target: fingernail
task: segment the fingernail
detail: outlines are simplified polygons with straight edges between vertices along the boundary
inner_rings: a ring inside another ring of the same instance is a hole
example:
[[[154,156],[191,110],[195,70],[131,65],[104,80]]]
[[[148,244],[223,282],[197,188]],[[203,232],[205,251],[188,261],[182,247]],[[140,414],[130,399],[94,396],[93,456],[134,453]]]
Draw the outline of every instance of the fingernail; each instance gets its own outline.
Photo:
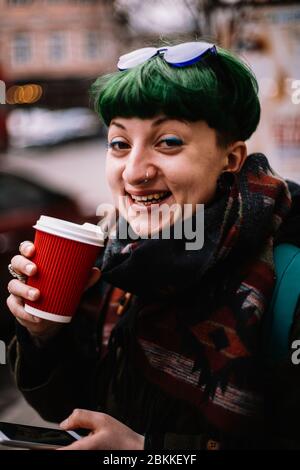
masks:
[[[60,427],[66,427],[68,424],[68,418],[66,419],[60,423]]]
[[[31,252],[31,245],[28,244],[24,246],[23,249],[24,254],[27,255]]]
[[[27,264],[25,268],[27,274],[31,274],[32,273],[34,269],[34,265],[32,264]]]
[[[33,289],[29,289],[28,293],[28,297],[32,300],[34,300],[37,296],[37,291]]]

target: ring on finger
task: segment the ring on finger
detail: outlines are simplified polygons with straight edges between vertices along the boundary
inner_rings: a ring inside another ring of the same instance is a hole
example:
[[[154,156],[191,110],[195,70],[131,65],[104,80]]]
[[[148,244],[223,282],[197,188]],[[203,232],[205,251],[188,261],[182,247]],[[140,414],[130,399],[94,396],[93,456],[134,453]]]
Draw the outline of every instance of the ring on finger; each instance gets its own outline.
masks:
[[[13,268],[11,263],[10,265],[9,263],[8,268],[8,270],[11,275],[15,278],[25,283],[27,278],[25,275],[17,273]]]

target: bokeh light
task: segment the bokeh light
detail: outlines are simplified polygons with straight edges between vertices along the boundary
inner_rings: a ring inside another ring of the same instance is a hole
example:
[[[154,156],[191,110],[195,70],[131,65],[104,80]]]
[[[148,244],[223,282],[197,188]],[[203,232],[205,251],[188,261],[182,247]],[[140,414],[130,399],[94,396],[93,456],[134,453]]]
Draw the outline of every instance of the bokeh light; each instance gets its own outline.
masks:
[[[8,89],[6,93],[6,102],[9,104],[31,104],[37,102],[41,98],[43,91],[41,86],[36,84],[27,84],[20,86],[13,86]]]

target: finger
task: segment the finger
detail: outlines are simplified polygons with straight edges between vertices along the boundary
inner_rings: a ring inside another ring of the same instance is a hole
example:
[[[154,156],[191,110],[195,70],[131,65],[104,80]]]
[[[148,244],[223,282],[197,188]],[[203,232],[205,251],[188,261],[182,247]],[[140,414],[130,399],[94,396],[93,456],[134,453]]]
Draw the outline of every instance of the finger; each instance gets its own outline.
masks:
[[[67,450],[65,451],[74,450],[101,450],[101,444],[99,441],[99,436],[93,435],[89,436],[87,436],[82,438],[75,442],[67,446],[56,449],[57,450]]]
[[[86,290],[96,284],[98,280],[99,280],[101,276],[101,272],[99,268],[95,267],[93,267],[91,271],[91,273],[86,286],[85,289]]]
[[[101,417],[101,413],[80,409],[75,409],[69,417],[60,424],[61,428],[66,430],[70,429],[83,428],[91,430],[95,430],[99,424],[99,418]]]
[[[11,263],[14,270],[15,271],[20,274],[24,274],[25,275],[30,276],[36,273],[36,265],[30,261],[25,257],[20,255],[17,255],[12,258]]]
[[[21,298],[11,294],[7,299],[7,305],[10,311],[20,323],[24,326],[25,326],[23,322],[26,322],[31,324],[35,324],[40,322],[41,320],[40,318],[33,316],[29,314],[24,310],[24,306],[23,302]]]
[[[31,257],[34,255],[35,251],[35,247],[33,243],[29,241],[24,241],[20,244],[19,249],[20,253],[24,256],[27,257]]]
[[[12,279],[9,283],[7,288],[8,288],[9,293],[19,297],[33,301],[37,300],[40,294],[39,290],[35,288],[31,287],[16,279]]]

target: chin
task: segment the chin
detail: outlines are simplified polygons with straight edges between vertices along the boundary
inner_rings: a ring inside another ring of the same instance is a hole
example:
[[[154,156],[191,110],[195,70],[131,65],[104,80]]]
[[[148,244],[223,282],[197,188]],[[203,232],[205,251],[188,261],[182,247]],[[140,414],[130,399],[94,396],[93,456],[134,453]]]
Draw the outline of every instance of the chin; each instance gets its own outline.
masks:
[[[164,237],[165,239],[169,238],[170,228],[174,223],[174,219],[169,218],[164,220],[159,223],[151,223],[151,219],[146,217],[132,218],[128,217],[127,220],[130,226],[132,231],[140,237],[143,238],[152,238],[156,239],[160,238],[159,233],[163,230],[165,230],[165,234]]]
[[[142,238],[150,238],[152,237],[162,229],[161,224],[152,227],[150,221],[139,218],[139,220],[128,218],[128,222],[130,226],[132,231],[137,235]]]

